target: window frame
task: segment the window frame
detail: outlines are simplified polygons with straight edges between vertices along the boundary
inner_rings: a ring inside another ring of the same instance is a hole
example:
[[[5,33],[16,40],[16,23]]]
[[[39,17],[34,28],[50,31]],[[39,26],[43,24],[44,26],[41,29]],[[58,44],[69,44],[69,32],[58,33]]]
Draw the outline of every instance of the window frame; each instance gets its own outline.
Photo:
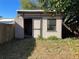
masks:
[[[55,32],[57,31],[56,25],[57,25],[56,22],[56,18],[48,18],[47,20],[47,31],[50,32],[50,31]],[[51,30],[53,29],[49,30],[48,27],[49,26],[50,26],[49,24],[48,26],[49,21],[50,20],[55,20],[55,24],[52,25],[50,25],[54,27],[55,25],[55,30]]]

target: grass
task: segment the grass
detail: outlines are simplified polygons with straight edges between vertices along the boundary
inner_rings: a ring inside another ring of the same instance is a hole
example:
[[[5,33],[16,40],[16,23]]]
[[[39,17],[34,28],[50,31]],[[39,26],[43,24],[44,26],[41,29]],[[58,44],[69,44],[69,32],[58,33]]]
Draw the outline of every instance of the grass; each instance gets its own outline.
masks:
[[[0,59],[79,59],[79,40],[77,39],[78,40],[73,39],[75,40],[71,40],[74,38],[71,39],[71,38],[64,39],[60,40],[62,39],[53,40],[49,39],[51,40],[47,39],[47,40],[42,39],[44,40],[39,39],[41,40],[37,39],[32,39],[26,38],[28,39],[16,40],[2,44],[1,46],[0,44]]]
[[[64,40],[36,40],[36,47],[34,51],[30,57],[28,58],[31,59],[79,59],[79,40],[66,39]]]

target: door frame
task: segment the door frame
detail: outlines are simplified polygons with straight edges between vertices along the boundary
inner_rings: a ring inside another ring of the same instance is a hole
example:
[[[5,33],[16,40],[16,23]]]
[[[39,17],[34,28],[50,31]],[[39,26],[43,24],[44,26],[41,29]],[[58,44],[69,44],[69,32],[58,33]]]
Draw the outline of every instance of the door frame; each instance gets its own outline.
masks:
[[[25,22],[24,25],[24,37],[34,37],[33,36],[33,19],[31,18],[24,18],[24,23],[25,21],[25,19],[31,19],[31,24],[32,22],[31,27],[32,27],[31,32],[32,30],[31,35],[27,35],[27,36],[25,34]]]

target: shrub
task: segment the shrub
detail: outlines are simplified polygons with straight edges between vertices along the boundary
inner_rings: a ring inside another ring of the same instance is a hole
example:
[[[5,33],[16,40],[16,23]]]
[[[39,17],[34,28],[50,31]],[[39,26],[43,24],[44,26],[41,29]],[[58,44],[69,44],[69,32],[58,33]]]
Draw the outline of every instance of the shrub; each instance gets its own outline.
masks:
[[[57,40],[60,39],[55,36],[51,36],[46,39],[51,40]]]

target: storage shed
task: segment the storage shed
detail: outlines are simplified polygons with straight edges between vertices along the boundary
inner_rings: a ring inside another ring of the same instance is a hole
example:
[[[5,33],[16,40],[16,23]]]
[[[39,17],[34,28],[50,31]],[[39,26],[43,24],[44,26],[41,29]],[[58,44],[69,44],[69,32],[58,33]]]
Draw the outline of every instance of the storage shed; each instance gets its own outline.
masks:
[[[36,37],[40,36],[46,38],[50,36],[57,36],[58,38],[62,38],[62,13],[60,14],[56,14],[56,12],[54,12],[50,11],[46,12],[43,10],[17,10],[17,16],[15,20],[16,24],[15,22],[16,25],[15,30],[15,37],[17,38],[32,37],[36,38]]]

